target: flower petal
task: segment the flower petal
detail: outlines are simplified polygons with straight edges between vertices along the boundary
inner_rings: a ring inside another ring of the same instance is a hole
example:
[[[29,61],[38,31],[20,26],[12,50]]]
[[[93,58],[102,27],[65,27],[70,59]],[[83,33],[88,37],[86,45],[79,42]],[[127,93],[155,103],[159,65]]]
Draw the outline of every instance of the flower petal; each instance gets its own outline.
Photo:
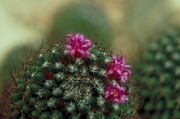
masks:
[[[89,39],[85,38],[83,34],[78,33],[76,34],[67,34],[65,40],[69,40],[71,42],[67,42],[67,46],[66,44],[65,49],[67,50],[67,54],[69,54],[73,57],[78,58],[82,57],[85,58],[91,55],[89,51],[89,48],[93,45],[93,41],[92,43]]]
[[[65,48],[68,49],[72,49],[72,46],[70,45],[66,45]]]
[[[113,70],[109,70],[106,74],[113,74],[115,72]]]
[[[119,82],[124,82],[126,80],[127,82],[128,76],[132,75],[131,74],[131,71],[127,68],[131,68],[131,66],[129,65],[127,65],[126,66],[124,57],[121,53],[121,56],[119,60],[115,54],[112,54],[112,62],[108,64],[108,67],[106,72],[107,72],[106,74],[107,76],[110,75],[111,80],[118,78],[120,78],[121,81]]]
[[[70,54],[73,56],[75,54],[75,50],[73,48],[71,51],[70,49]]]

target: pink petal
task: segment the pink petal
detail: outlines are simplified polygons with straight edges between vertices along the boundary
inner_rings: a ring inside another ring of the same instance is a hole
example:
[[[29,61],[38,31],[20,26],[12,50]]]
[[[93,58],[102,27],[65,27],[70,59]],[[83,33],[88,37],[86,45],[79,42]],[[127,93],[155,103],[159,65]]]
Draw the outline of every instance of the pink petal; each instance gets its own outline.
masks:
[[[121,99],[121,103],[126,103],[126,97],[122,96]]]
[[[117,56],[114,54],[112,54],[112,59],[115,60],[117,59]]]
[[[105,99],[106,98],[110,96],[109,91],[106,91],[105,95]]]
[[[125,60],[123,54],[119,60],[123,65],[125,64]]]
[[[83,40],[85,39],[82,38],[78,38],[78,42],[82,44],[83,44]]]
[[[86,39],[85,37],[84,42],[89,43],[91,42],[91,40],[87,38]]]
[[[80,35],[80,33],[76,33],[75,36],[77,39]]]
[[[75,37],[79,39],[84,39],[84,35],[79,33],[78,33],[74,35],[76,36]]]
[[[114,102],[119,103],[121,102],[121,100],[116,98],[115,100],[114,98]]]
[[[108,91],[112,89],[112,84],[111,84],[105,89]]]
[[[131,71],[129,70],[127,70],[129,76],[131,76]]]
[[[73,48],[71,51],[70,49],[70,54],[73,56],[75,54],[75,50]]]
[[[124,78],[125,77],[121,75],[120,78],[122,82],[125,81]]]
[[[116,70],[116,72],[120,75],[123,73],[119,70]]]
[[[76,41],[76,37],[74,35],[70,40],[72,41],[70,42],[75,42]]]
[[[129,65],[125,65],[122,67],[127,68],[131,68],[131,66]]]
[[[88,43],[85,45],[89,48],[94,44],[91,42],[89,43]]]
[[[123,87],[118,88],[122,91],[120,92],[123,92],[124,93],[126,89]]]
[[[123,74],[122,72],[123,76],[127,76],[128,74],[128,72],[123,72]]]
[[[89,51],[85,51],[86,56],[90,56],[91,55]]]
[[[120,85],[117,83],[116,86],[116,88],[121,89]]]
[[[72,46],[70,45],[66,45],[65,48],[68,49],[72,49]]]
[[[81,48],[87,48],[87,45],[85,44],[81,46],[83,47]]]
[[[113,74],[115,72],[113,70],[109,70],[106,74]]]
[[[80,49],[76,50],[83,56],[85,55],[84,51]]]

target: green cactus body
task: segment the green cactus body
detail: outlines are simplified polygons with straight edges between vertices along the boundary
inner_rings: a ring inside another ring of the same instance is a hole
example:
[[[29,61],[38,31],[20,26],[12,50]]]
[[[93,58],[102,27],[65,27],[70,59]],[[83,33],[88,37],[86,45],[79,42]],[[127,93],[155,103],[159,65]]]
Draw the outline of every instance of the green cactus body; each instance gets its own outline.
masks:
[[[95,44],[89,49],[90,55],[86,51],[87,57],[81,52],[84,57],[73,57],[73,51],[68,54],[64,47],[71,47],[63,42],[52,45],[47,49],[42,50],[32,57],[28,58],[20,73],[14,77],[16,81],[12,89],[10,100],[10,104],[11,114],[9,112],[10,118],[21,119],[33,118],[48,119],[105,119],[113,119],[122,118],[124,119],[135,115],[135,102],[133,93],[131,84],[130,80],[128,84],[124,83],[121,83],[120,86],[125,86],[125,88],[121,88],[121,90],[126,88],[126,91],[124,92],[124,96],[128,96],[128,101],[126,98],[122,97],[122,102],[118,103],[112,102],[105,98],[105,93],[107,93],[106,87],[110,84],[110,82],[106,75],[108,63],[112,61],[111,57],[107,54],[105,50],[97,47]],[[118,96],[116,95],[122,96],[115,92],[115,90],[110,90],[109,95]],[[77,41],[75,44],[75,50],[80,47]],[[83,49],[86,46],[82,45]]]
[[[179,31],[172,31],[166,34],[165,34],[160,37],[156,38],[156,40],[155,41],[148,44],[148,47],[143,54],[141,62],[140,62],[135,66],[134,66],[137,73],[134,74],[134,78],[137,80],[139,88],[139,93],[141,97],[143,110],[141,112],[145,119],[146,118],[150,118],[155,119],[159,118],[164,119],[179,119],[180,117],[180,100],[180,82],[179,77],[180,79],[180,68],[179,64],[180,56],[180,36]]]

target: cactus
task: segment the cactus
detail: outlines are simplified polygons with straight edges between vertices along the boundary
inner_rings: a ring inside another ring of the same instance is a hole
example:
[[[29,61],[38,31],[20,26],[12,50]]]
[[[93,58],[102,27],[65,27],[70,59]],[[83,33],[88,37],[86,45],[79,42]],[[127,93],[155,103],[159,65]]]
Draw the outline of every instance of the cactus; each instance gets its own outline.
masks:
[[[7,53],[6,57],[2,60],[2,64],[0,68],[0,72],[1,78],[0,80],[2,84],[3,83],[6,81],[11,79],[11,75],[10,77],[9,72],[12,72],[13,70],[13,68],[17,68],[20,64],[20,63],[26,59],[26,55],[24,54],[28,54],[29,51],[33,49],[33,50],[37,50],[37,46],[30,44],[28,45],[19,45],[15,47]]]
[[[172,30],[168,32],[167,33],[160,36],[155,36],[153,41],[150,42],[147,47],[142,54],[141,58],[138,62],[134,67],[136,72],[138,73],[135,73],[133,78],[135,78],[139,87],[139,93],[141,97],[142,101],[142,109],[140,109],[140,113],[144,118],[159,119],[179,119],[180,117],[180,82],[179,77],[180,79],[180,68],[179,64],[180,56],[180,37],[179,30]]]
[[[126,65],[123,55],[119,58],[114,54],[112,54],[112,58],[104,49],[100,48],[93,42],[80,33],[75,34],[71,34],[67,34],[63,41],[51,45],[48,49],[44,48],[30,58],[23,64],[22,71],[13,75],[14,83],[12,83],[11,89],[5,90],[10,100],[8,104],[9,110],[10,110],[8,114],[9,118],[22,119],[32,118],[49,119],[111,119],[124,118],[122,119],[136,117],[134,88],[132,85],[132,81],[128,78],[131,76],[130,65]]]
[[[108,20],[105,15],[101,10],[96,8],[96,7],[89,3],[90,4],[77,4],[69,5],[61,11],[60,11],[55,15],[54,22],[50,31],[49,37],[55,39],[59,39],[63,38],[64,35],[70,32],[80,32],[87,36],[88,37],[92,38],[92,40],[97,42],[99,46],[108,47],[110,46],[111,41],[110,41],[112,38],[112,29],[110,25],[109,24]]]

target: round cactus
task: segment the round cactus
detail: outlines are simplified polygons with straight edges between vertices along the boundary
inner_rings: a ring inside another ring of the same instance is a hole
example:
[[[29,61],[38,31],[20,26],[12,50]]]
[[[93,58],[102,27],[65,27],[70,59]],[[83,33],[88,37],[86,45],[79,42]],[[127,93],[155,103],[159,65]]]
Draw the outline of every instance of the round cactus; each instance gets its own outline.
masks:
[[[7,81],[11,79],[11,75],[10,77],[9,72],[13,72],[13,68],[16,67],[18,67],[21,63],[23,61],[26,59],[26,55],[24,54],[28,54],[29,51],[33,49],[33,50],[37,50],[37,48],[38,46],[30,44],[26,45],[19,45],[15,47],[9,51],[4,59],[2,60],[0,70],[1,80],[0,78],[1,83],[5,83],[3,82]]]
[[[180,68],[179,64],[180,56],[180,36],[179,31],[175,31],[171,30],[171,31],[157,38],[157,36],[153,39],[157,39],[147,45],[149,46],[144,51],[142,56],[140,62],[137,63],[135,67],[135,71],[137,71],[137,73],[135,73],[133,78],[137,80],[139,88],[139,93],[141,97],[142,101],[142,105],[141,103],[142,108],[140,112],[144,117],[145,118],[160,119],[158,118],[165,119],[179,119],[180,115],[180,82],[179,77],[180,79]]]
[[[67,35],[62,42],[52,45],[47,49],[42,50],[32,57],[27,59],[26,63],[23,64],[22,71],[13,76],[14,82],[10,92],[7,91],[10,96],[9,106],[11,111],[7,114],[11,117],[9,118],[22,119],[32,118],[49,119],[108,119],[127,118],[135,116],[135,99],[131,80],[128,79],[131,76],[130,65],[126,65],[123,55],[119,58],[113,53],[111,58],[104,49],[99,48],[96,44],[82,34],[79,33],[75,34],[72,33]]]

